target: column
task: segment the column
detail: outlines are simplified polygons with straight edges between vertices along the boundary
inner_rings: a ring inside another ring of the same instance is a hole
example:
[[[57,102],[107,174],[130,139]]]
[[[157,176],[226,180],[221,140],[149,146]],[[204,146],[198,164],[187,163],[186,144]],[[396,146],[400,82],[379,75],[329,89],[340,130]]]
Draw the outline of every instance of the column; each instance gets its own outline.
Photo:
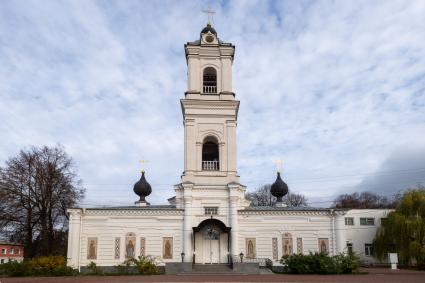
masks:
[[[193,183],[182,183],[183,189],[184,208],[183,231],[183,237],[182,241],[183,245],[183,251],[185,254],[184,262],[192,262],[193,251],[192,242],[192,232],[193,234],[192,227],[192,193]]]
[[[237,255],[241,252],[238,245],[239,241],[239,237],[238,214],[237,212],[238,208],[238,199],[237,190],[239,186],[237,185],[228,185],[229,189],[229,221],[231,228],[231,254],[232,256]]]
[[[68,237],[67,260],[67,265],[75,269],[79,268],[80,246],[81,213],[81,209],[69,209],[69,226]]]

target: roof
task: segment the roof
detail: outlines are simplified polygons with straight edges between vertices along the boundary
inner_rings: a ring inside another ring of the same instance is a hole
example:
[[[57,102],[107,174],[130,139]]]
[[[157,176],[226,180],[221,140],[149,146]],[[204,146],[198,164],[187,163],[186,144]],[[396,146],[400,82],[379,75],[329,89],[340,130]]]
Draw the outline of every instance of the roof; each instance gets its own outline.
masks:
[[[25,246],[22,244],[13,242],[5,241],[0,241],[0,245],[6,245],[21,246]]]

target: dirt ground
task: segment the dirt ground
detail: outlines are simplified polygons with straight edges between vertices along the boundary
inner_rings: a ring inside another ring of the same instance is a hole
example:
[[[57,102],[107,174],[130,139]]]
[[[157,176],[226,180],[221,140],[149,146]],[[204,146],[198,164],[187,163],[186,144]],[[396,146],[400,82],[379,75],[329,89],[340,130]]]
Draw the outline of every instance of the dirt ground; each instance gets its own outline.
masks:
[[[15,283],[20,282],[27,283],[31,282],[39,283],[43,282],[75,283],[79,282],[98,283],[121,282],[126,283],[149,282],[289,282],[337,282],[382,283],[402,282],[403,283],[425,283],[425,272],[409,270],[397,270],[393,271],[389,269],[362,269],[363,272],[368,272],[368,274],[354,275],[282,275],[278,274],[264,275],[167,275],[145,276],[88,276],[66,277],[36,277],[14,278],[0,278],[0,283]]]

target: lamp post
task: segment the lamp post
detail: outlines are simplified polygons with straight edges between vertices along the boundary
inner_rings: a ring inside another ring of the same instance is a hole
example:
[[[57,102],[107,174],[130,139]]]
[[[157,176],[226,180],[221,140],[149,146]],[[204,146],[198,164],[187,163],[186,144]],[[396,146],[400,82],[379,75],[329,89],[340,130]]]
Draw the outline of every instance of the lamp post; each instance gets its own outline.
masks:
[[[184,261],[185,253],[183,252],[182,251],[181,256],[182,264]]]
[[[243,260],[244,254],[241,252],[239,255],[241,262],[242,264]]]

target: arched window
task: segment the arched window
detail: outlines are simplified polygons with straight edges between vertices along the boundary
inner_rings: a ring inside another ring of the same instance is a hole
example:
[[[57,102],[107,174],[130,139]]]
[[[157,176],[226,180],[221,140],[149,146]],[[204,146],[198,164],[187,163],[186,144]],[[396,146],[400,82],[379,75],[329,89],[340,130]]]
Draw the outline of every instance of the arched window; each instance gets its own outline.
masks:
[[[204,69],[203,74],[203,93],[206,94],[216,94],[217,92],[217,74],[216,70],[212,67],[208,67]]]
[[[213,137],[207,137],[204,141],[202,149],[202,169],[208,171],[218,171],[219,169],[219,154],[218,141]]]

